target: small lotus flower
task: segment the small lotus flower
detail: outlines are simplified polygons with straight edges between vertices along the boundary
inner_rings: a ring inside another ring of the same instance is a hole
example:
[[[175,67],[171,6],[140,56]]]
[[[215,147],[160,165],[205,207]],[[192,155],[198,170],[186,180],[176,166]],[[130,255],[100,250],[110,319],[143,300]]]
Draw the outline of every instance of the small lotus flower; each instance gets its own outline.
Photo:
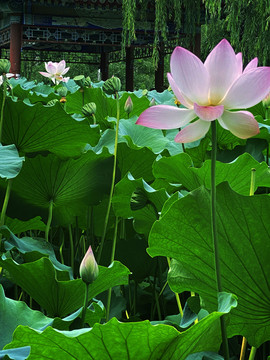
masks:
[[[45,67],[47,71],[48,72],[40,72],[40,74],[51,79],[54,83],[58,83],[59,81],[66,82],[70,79],[68,78],[63,77],[63,75],[67,73],[69,69],[69,67],[66,67],[66,65],[65,60],[63,60],[58,63],[56,62],[51,62],[51,61],[47,63],[45,61]]]
[[[129,96],[126,101],[124,107],[124,111],[128,114],[130,114],[132,112],[133,108],[133,103],[131,97]]]
[[[175,137],[176,142],[184,143],[196,141],[201,138],[208,132],[211,122],[217,119],[220,125],[225,129],[230,131],[236,136],[243,139],[249,138],[259,133],[259,126],[251,112],[241,110],[253,106],[265,98],[270,90],[270,67],[257,67],[258,59],[252,59],[243,71],[242,53],[236,54],[228,41],[224,38],[211,52],[204,63],[191,52],[181,47],[176,47],[172,54],[170,63],[171,73],[167,73],[170,85],[177,99],[185,108],[180,108],[167,105],[159,105],[150,107],[142,113],[136,123],[150,128],[169,129],[183,128]],[[229,111],[238,109],[241,111]]]
[[[99,271],[99,269],[92,250],[91,246],[90,246],[83,259],[80,265],[79,272],[82,279],[88,285],[94,282],[94,280],[98,277]]]

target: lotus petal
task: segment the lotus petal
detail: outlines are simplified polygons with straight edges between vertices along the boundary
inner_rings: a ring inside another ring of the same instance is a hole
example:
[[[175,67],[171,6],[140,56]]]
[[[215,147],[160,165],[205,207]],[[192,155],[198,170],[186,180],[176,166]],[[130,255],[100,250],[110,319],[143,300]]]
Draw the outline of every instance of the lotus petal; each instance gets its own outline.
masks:
[[[194,111],[189,109],[182,109],[175,107],[167,105],[157,105],[149,108],[144,111],[139,117],[136,124],[142,125],[150,128],[161,129],[172,129],[179,128],[184,126],[196,117]]]
[[[215,120],[220,117],[221,117],[224,111],[224,107],[223,105],[215,106],[199,106],[198,104],[194,103],[194,111],[198,117],[202,120],[207,121],[211,121]]]
[[[270,67],[260,67],[244,72],[234,83],[221,103],[228,109],[235,109],[248,108],[253,106],[260,102],[267,95],[270,90]]]
[[[176,47],[172,54],[170,63],[172,76],[176,84],[182,93],[191,100],[201,105],[208,105],[209,79],[209,75],[206,69],[200,59],[189,51],[181,47]]]
[[[178,133],[175,138],[175,142],[184,143],[192,142],[197,140],[205,136],[205,135],[208,131],[210,127],[210,122],[201,120],[198,120],[193,123],[187,126]]]
[[[221,126],[227,130],[231,132],[236,136],[242,139],[245,139],[254,136],[259,133],[259,127],[257,122],[254,117],[250,112],[246,111],[240,111],[236,112],[224,111],[222,117],[218,120]]]
[[[239,55],[237,59],[234,51],[229,42],[224,38],[210,53],[206,59],[204,64],[209,73],[210,79],[210,91],[209,98],[210,104],[218,104],[219,102],[224,96],[235,80],[239,75]]]

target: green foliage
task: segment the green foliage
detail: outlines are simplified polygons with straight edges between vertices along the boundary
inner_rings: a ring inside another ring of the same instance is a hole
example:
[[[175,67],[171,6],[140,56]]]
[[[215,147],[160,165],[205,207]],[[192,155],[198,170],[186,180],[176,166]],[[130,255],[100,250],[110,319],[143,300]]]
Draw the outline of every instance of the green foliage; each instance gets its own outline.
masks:
[[[175,106],[173,93],[167,90],[161,93],[140,90],[133,93],[119,91],[119,120],[116,99],[104,93],[99,84],[81,84],[80,88],[71,80],[66,85],[66,102],[61,104],[57,89],[62,86],[12,79],[4,107],[3,144],[0,148],[1,165],[0,198],[6,197],[7,179],[13,177],[10,199],[7,205],[7,216],[0,230],[0,298],[0,327],[6,329],[0,343],[6,349],[0,355],[21,360],[27,357],[30,351],[29,359],[55,358],[60,359],[181,359],[185,360],[220,359],[220,318],[224,313],[229,337],[246,336],[250,345],[258,346],[270,339],[269,298],[269,210],[269,119],[261,104],[249,109],[260,123],[261,132],[255,138],[247,140],[238,139],[225,129],[218,127],[218,159],[216,167],[218,231],[220,247],[221,270],[224,292],[217,294],[210,222],[210,160],[211,140],[209,134],[200,141],[182,146],[173,142],[177,129],[164,131],[136,125],[137,117],[149,106],[152,99],[158,104]],[[85,293],[85,285],[79,277],[79,267],[84,254],[90,244],[95,254],[99,251],[106,215],[109,219],[104,241],[104,249],[99,264],[99,275],[89,287],[89,294]],[[97,125],[83,115],[83,105],[95,102]],[[194,291],[197,295],[187,300],[182,320],[174,292],[178,292],[183,306],[188,295],[185,291]],[[250,196],[251,169],[256,169],[255,196]],[[129,95],[134,103],[130,115],[123,109]],[[114,188],[110,191],[113,163],[116,168]],[[116,162],[114,158],[115,151],[116,124],[119,124]],[[209,11],[209,17],[216,12],[214,4],[208,1]],[[112,194],[112,206],[107,216],[109,192]],[[234,356],[240,357],[237,345]],[[170,3],[158,5],[167,9]],[[85,302],[85,322],[82,308]]]

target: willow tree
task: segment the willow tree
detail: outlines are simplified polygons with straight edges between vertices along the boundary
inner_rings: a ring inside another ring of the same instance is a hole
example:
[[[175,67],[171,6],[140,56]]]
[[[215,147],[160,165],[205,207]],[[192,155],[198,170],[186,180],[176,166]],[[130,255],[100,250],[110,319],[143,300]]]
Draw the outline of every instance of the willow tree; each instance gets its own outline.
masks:
[[[161,42],[166,42],[168,34],[168,28],[169,24],[174,24],[174,31],[176,35],[184,32],[187,36],[186,39],[194,38],[196,32],[201,24],[202,32],[202,57],[204,57],[218,41],[225,37],[229,40],[236,51],[241,51],[246,62],[257,55],[260,61],[260,65],[270,63],[270,0],[156,0],[123,0],[123,45],[129,45],[136,37],[136,22],[140,20],[149,21],[149,15],[147,9],[150,7],[155,9],[155,35],[153,51],[154,58]]]

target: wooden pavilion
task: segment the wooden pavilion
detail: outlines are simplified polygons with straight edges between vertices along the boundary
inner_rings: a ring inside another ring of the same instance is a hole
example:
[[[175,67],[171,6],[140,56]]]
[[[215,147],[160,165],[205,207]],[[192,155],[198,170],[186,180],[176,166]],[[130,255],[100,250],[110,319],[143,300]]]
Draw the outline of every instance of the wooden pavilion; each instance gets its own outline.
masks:
[[[122,0],[1,0],[0,7],[0,58],[10,58],[11,66],[10,72],[20,75],[21,61],[48,61],[52,60],[59,61],[59,56],[53,60],[53,54],[61,52],[67,63],[80,63],[95,64],[101,71],[101,79],[106,80],[109,75],[109,63],[125,60],[126,66],[126,90],[133,91],[133,73],[134,59],[152,56],[154,37],[155,10],[154,3],[149,2],[147,10],[147,21],[136,21],[136,40],[132,41],[131,45],[125,48],[125,55],[123,59],[122,38]],[[168,34],[168,42],[159,44],[159,60],[155,75],[155,87],[157,91],[164,91],[164,54],[170,54],[180,39],[173,29]],[[199,55],[200,49],[200,34],[198,30],[195,40],[195,46],[192,50]]]

